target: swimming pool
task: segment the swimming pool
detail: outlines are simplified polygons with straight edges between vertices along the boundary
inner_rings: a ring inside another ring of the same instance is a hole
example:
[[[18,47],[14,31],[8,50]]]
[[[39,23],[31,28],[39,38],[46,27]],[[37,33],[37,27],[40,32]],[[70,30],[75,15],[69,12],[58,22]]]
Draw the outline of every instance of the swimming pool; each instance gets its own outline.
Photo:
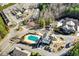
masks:
[[[28,36],[28,39],[34,41],[36,41],[40,39],[40,36],[35,35],[32,35]]]
[[[30,35],[26,35],[24,39],[25,41],[29,41],[33,43],[36,43],[39,39],[40,41],[40,36],[39,35],[35,35],[29,34]]]

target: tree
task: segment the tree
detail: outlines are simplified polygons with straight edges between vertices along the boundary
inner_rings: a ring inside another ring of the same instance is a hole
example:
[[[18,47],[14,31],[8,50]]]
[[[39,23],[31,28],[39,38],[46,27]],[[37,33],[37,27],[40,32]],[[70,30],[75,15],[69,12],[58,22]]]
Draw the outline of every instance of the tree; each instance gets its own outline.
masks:
[[[33,52],[32,51],[31,56],[42,56],[37,52]]]
[[[39,6],[40,11],[45,11],[48,7],[49,4],[47,3],[41,3]]]
[[[42,28],[45,27],[46,23],[45,25],[45,19],[40,17],[38,22],[40,27]]]
[[[46,19],[45,20],[45,24],[46,26],[51,24],[52,22],[53,24],[53,20],[50,18]]]
[[[27,23],[27,21],[25,19],[23,22],[22,20],[22,25],[26,25]]]
[[[64,13],[74,15],[75,13],[75,16],[78,15],[79,11],[79,5],[76,5],[72,6],[65,10],[66,12]]]
[[[45,19],[44,17],[40,17],[38,23],[41,28],[45,28],[46,26],[51,24],[53,21],[51,18]]]
[[[75,46],[73,46],[75,47],[71,49],[67,54],[69,56],[79,56],[79,42],[77,42]]]
[[[44,29],[46,25],[44,17],[43,20],[42,18],[43,27]]]

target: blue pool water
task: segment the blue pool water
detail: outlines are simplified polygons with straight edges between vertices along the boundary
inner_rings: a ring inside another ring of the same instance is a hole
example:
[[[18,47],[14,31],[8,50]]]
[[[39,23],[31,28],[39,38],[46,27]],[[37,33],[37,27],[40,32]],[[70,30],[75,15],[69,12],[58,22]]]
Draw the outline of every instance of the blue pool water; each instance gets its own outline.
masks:
[[[38,41],[40,38],[40,36],[34,35],[30,35],[29,34],[28,39],[34,41]]]

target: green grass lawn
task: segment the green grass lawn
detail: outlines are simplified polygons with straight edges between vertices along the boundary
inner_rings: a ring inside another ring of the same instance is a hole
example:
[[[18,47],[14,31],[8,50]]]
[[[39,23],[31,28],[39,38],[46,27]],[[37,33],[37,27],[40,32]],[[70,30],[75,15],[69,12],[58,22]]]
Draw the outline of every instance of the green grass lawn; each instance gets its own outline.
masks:
[[[14,5],[16,3],[9,3],[9,4],[2,6],[0,6],[0,10],[1,12],[4,8],[5,9],[10,6]]]
[[[3,39],[8,32],[8,29],[4,23],[2,17],[0,15],[0,41]]]

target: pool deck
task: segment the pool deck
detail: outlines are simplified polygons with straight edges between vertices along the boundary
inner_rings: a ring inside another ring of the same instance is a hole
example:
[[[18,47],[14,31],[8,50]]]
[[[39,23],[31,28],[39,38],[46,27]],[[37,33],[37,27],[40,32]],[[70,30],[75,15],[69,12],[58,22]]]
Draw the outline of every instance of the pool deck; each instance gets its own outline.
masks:
[[[23,42],[30,44],[35,44],[36,42],[36,38],[38,41],[40,38],[41,37],[37,35],[27,34],[29,35],[25,35],[24,38]],[[38,37],[34,38],[35,40],[29,39],[28,37],[31,36],[36,36]]]

